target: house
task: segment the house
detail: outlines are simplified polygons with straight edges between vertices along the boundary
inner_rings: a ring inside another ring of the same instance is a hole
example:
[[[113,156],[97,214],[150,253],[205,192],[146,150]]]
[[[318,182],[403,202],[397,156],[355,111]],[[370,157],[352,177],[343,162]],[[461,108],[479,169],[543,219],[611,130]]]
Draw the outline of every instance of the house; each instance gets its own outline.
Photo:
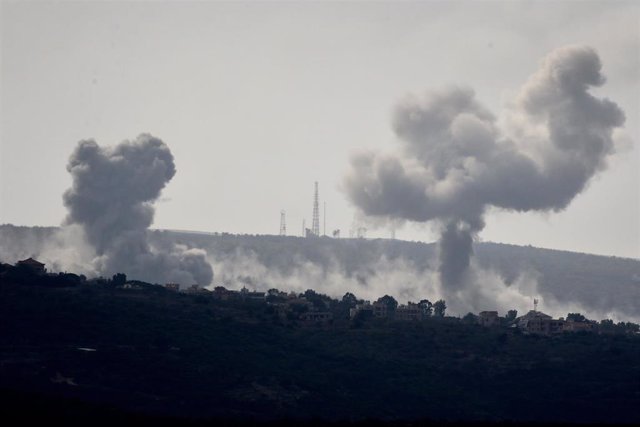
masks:
[[[46,273],[45,264],[41,263],[38,261],[30,257],[30,258],[16,262],[16,266],[25,267],[29,269],[35,273],[43,275]]]
[[[554,319],[550,316],[541,312],[530,310],[527,314],[516,319],[517,327],[527,332],[547,335],[562,332],[565,321],[561,319]]]
[[[383,302],[374,302],[372,305],[374,317],[383,318],[389,317],[390,313],[390,312],[389,308],[387,304]]]
[[[266,293],[264,292],[249,291],[246,287],[243,287],[240,291],[240,295],[242,299],[249,300],[253,300],[264,301],[266,297]]]
[[[417,321],[422,320],[422,311],[418,304],[412,303],[410,302],[406,305],[399,305],[396,309],[395,313],[395,317],[397,320],[408,321]]]
[[[595,324],[589,321],[583,322],[579,322],[571,320],[564,321],[563,330],[565,332],[573,332],[586,331],[591,332],[595,330]]]
[[[483,326],[488,327],[498,326],[499,322],[498,311],[481,311],[478,316],[478,323]]]
[[[206,289],[202,287],[197,284],[194,284],[187,288],[185,292],[191,294],[205,294],[211,292]]]

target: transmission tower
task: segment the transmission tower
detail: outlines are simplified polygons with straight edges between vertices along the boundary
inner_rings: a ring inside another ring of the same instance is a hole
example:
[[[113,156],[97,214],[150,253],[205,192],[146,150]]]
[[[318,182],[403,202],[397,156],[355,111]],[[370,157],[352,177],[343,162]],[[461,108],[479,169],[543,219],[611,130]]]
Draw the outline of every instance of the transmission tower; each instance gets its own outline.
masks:
[[[314,201],[313,206],[312,229],[312,234],[316,236],[320,236],[319,215],[319,210],[318,187],[318,183],[316,180],[315,184]]]
[[[281,210],[280,217],[280,236],[286,236],[286,215],[285,210]]]

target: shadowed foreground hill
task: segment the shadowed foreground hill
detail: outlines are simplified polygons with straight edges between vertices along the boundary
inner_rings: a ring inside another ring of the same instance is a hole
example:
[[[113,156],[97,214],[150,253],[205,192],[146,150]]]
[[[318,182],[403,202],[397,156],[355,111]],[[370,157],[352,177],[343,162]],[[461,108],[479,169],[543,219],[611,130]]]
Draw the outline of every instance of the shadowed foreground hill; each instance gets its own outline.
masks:
[[[355,324],[339,319],[327,327],[304,327],[295,323],[282,324],[263,302],[218,301],[203,295],[177,294],[155,286],[144,286],[140,289],[118,289],[96,283],[54,288],[4,282],[0,283],[0,389],[10,411],[20,412],[44,401],[51,416],[67,416],[79,407],[98,418],[113,411],[203,419],[268,420],[287,418],[343,420],[377,419],[382,420],[412,419],[553,422],[640,422],[640,337],[625,335],[567,334],[551,337],[524,335],[505,328],[487,329],[448,318],[406,323],[378,320]]]

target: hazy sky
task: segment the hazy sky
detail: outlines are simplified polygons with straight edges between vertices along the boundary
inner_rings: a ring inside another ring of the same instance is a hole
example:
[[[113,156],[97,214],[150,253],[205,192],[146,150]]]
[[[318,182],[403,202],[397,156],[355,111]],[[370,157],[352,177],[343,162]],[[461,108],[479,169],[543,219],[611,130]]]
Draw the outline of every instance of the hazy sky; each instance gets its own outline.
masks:
[[[321,202],[327,202],[327,231],[338,228],[347,236],[355,213],[340,188],[352,151],[369,148],[384,150],[394,145],[390,111],[402,97],[453,84],[474,87],[478,100],[498,114],[548,51],[572,42],[594,46],[602,60],[607,83],[595,92],[616,102],[626,113],[625,129],[617,135],[617,151],[608,166],[564,212],[551,214],[491,212],[481,238],[493,241],[640,258],[640,6],[631,2],[600,1],[592,2],[304,2],[1,2],[1,59],[0,222],[27,225],[59,225],[66,213],[61,197],[72,181],[65,168],[70,154],[80,139],[93,138],[101,145],[112,145],[146,131],[166,141],[175,156],[177,171],[157,207],[154,227],[256,234],[278,234],[281,208],[286,210],[288,233],[300,235],[302,219],[311,224],[313,181],[319,181]],[[395,234],[402,239],[432,241],[436,235],[426,227],[408,226]],[[389,237],[388,229],[368,232],[369,236]]]

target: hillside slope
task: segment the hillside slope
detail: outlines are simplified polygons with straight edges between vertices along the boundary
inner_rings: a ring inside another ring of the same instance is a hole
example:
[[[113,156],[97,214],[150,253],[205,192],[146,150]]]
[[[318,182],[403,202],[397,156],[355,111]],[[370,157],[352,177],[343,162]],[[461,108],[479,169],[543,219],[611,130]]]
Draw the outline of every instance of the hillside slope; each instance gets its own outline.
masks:
[[[322,328],[281,321],[265,302],[220,301],[200,295],[179,294],[155,285],[136,290],[96,284],[55,287],[11,283],[0,279],[0,396],[14,404],[5,408],[5,415],[38,416],[36,402],[55,402],[45,406],[55,417],[76,415],[82,402],[135,413],[196,418],[267,419],[291,418],[337,420],[390,420],[413,419],[540,422],[640,422],[640,360],[640,338],[636,335],[563,334],[553,337],[526,335],[505,327],[485,328],[453,318],[433,318],[420,322],[395,322],[382,318],[359,323],[338,319]],[[87,408],[88,421],[101,421],[101,411]]]
[[[326,238],[308,239],[293,237],[194,233],[171,231],[152,231],[150,240],[157,246],[178,244],[206,250],[215,272],[214,284],[235,288],[245,287],[265,290],[272,288],[301,291],[311,288],[333,296],[351,292],[362,298],[373,299],[385,294],[394,295],[399,301],[433,299],[440,296],[435,269],[437,250],[435,244],[381,239],[334,239]],[[640,321],[640,260],[600,256],[528,247],[481,242],[475,244],[476,260],[481,268],[497,274],[492,280],[501,282],[500,287],[470,310],[497,309],[502,312],[514,307],[522,312],[529,309],[533,297],[542,298],[541,309],[555,315],[565,315],[569,311],[582,311],[589,317],[599,319],[612,316],[625,320]],[[0,261],[11,262],[31,256],[39,257],[55,270],[77,270],[78,261],[69,255],[69,240],[54,239],[56,228],[34,228],[3,225],[0,229]],[[517,288],[517,298],[501,298]],[[459,315],[467,313],[461,309]]]

